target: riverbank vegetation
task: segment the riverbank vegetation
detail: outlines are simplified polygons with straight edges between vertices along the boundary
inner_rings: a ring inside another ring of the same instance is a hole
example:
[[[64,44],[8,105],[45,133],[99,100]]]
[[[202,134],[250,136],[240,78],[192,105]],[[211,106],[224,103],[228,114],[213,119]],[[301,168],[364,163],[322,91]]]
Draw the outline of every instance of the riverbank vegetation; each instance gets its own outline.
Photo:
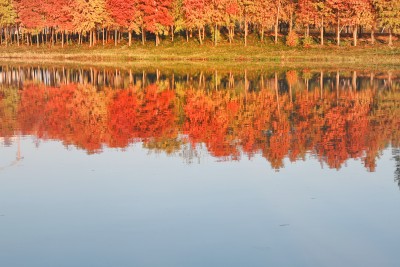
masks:
[[[397,39],[396,33],[400,30],[400,2],[383,0],[260,0],[151,0],[46,0],[42,1],[22,0],[0,0],[0,14],[1,42],[5,47],[11,44],[18,45],[53,47],[54,46],[86,45],[90,47],[105,46],[112,44],[119,47],[124,46],[146,45],[151,39],[157,47],[163,42],[173,43],[178,42],[195,42],[199,46],[210,43],[217,47],[220,43],[239,44],[246,46],[251,45],[250,35],[260,45],[276,45],[282,43],[288,46],[298,46],[309,47],[315,45],[359,46],[360,42],[369,45],[383,42],[392,47]]]

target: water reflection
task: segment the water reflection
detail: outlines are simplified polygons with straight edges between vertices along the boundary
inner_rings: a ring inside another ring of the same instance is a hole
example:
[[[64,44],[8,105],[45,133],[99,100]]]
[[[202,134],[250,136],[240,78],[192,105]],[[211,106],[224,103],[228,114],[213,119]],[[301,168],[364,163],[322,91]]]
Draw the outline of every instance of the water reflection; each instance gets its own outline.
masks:
[[[396,167],[395,179],[399,180],[400,104],[400,80],[397,72],[329,71],[291,70],[284,72],[261,72],[203,71],[188,73],[176,73],[169,71],[129,71],[88,68],[77,69],[34,67],[20,67],[4,66],[0,72],[0,134],[5,145],[15,142],[15,135],[33,135],[39,140],[53,139],[62,141],[67,146],[71,145],[84,149],[89,153],[100,153],[104,146],[123,149],[135,142],[142,142],[144,147],[153,152],[179,155],[189,162],[201,159],[198,147],[206,147],[210,154],[222,160],[235,160],[260,154],[277,170],[284,167],[284,159],[288,157],[291,161],[304,160],[309,153],[329,167],[339,169],[351,158],[361,160],[368,171],[375,171],[376,161],[383,149],[392,146]]]

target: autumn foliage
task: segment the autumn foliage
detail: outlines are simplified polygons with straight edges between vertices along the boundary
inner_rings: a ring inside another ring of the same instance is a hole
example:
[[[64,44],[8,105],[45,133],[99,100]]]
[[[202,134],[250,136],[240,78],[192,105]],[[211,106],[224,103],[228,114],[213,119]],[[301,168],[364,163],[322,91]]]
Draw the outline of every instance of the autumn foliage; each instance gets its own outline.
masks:
[[[216,45],[225,39],[231,43],[240,36],[247,46],[249,33],[256,35],[262,43],[265,35],[273,35],[275,44],[281,35],[288,35],[288,44],[292,46],[296,43],[293,39],[298,33],[304,33],[303,38],[309,38],[312,32],[323,46],[326,31],[331,31],[337,45],[341,45],[344,33],[352,35],[352,42],[355,47],[363,32],[371,33],[369,43],[375,44],[375,33],[383,32],[389,36],[389,45],[393,45],[393,34],[400,30],[400,1],[378,0],[258,0],[251,1],[247,0],[89,0],[45,0],[41,1],[25,0],[0,0],[0,18],[1,38],[6,45],[10,42],[31,44],[68,44],[72,42],[80,44],[87,43],[91,46],[96,45],[99,38],[103,40],[103,45],[107,42],[112,42],[116,45],[127,38],[129,47],[137,34],[144,45],[148,37],[153,39],[157,45],[168,36],[182,35],[187,41],[195,36],[200,44],[204,43],[206,37]]]

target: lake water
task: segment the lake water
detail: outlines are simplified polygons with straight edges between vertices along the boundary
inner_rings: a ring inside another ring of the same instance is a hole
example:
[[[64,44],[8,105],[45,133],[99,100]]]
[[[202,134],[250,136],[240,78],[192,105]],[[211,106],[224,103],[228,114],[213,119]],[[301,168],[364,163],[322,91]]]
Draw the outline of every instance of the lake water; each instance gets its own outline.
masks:
[[[389,71],[313,69],[289,70],[180,70],[157,68],[133,69],[51,66],[2,65],[0,72],[0,267],[90,266],[174,266],[400,266],[398,251],[400,239],[400,72]]]

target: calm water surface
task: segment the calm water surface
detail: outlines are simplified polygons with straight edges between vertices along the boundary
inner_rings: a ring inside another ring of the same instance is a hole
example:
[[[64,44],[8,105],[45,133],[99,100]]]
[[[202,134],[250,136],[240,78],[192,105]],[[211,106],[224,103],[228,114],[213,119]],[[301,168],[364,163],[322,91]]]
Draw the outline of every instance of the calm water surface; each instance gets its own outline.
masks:
[[[400,74],[393,71],[335,70],[235,71],[223,70],[181,72],[161,69],[131,70],[25,66],[2,66],[0,73],[0,266],[14,267],[33,266],[313,266],[399,266],[400,222]]]

